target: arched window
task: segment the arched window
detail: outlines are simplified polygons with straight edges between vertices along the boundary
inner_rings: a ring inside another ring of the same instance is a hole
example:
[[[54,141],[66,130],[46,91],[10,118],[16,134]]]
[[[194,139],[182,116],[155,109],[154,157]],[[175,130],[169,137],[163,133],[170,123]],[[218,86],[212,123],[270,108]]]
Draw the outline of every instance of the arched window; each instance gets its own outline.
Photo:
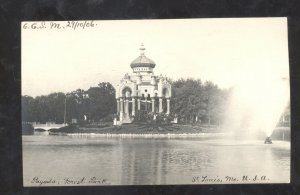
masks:
[[[169,97],[169,90],[166,88],[164,88],[162,92],[163,97]]]
[[[126,97],[127,98],[131,97],[132,93],[132,91],[130,87],[127,86],[123,88],[122,93],[122,97]]]

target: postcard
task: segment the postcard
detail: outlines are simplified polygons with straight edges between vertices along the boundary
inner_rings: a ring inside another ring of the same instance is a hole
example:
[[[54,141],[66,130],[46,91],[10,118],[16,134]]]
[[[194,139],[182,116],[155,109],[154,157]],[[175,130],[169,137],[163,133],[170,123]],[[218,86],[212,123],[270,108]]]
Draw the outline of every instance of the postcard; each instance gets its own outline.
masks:
[[[272,18],[236,18],[125,20],[36,21],[25,21],[21,22],[22,78],[22,141],[23,163],[23,183],[24,187],[63,186],[149,185],[214,184],[239,184],[290,183],[291,146],[290,131],[290,93],[287,18],[283,17]]]

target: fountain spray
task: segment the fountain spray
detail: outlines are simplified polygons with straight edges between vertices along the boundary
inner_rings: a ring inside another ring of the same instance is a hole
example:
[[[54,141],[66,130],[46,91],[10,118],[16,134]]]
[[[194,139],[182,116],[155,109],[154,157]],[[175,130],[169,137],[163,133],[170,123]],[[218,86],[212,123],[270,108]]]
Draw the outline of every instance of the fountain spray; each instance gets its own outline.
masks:
[[[273,143],[270,137],[267,137],[264,143],[265,144],[273,144]]]
[[[280,74],[275,75],[271,74],[267,75],[259,74],[258,70],[256,80],[249,78],[244,78],[236,79],[240,81],[232,90],[227,117],[226,124],[231,129],[237,134],[243,133],[243,138],[253,139],[251,137],[258,137],[259,132],[264,132],[265,136],[266,136],[264,144],[272,144],[271,136],[277,124],[289,101],[289,81],[288,77],[282,78]]]

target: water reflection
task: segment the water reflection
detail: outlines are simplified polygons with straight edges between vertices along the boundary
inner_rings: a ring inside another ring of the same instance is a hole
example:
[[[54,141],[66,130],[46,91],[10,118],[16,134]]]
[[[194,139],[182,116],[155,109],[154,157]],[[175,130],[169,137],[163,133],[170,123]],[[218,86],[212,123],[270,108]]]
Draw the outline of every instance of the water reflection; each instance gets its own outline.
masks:
[[[121,183],[128,184],[162,184],[166,183],[167,167],[167,162],[165,158],[166,154],[165,148],[166,148],[168,144],[166,141],[162,141],[158,142],[154,140],[147,140],[147,142],[142,139],[135,140],[129,139],[123,139],[122,142],[122,149],[123,147],[122,156],[122,176]]]
[[[266,175],[269,180],[263,182],[282,183],[289,182],[290,162],[290,142],[274,141],[273,145],[266,145],[261,141],[235,141],[226,139],[216,138],[178,139],[143,139],[81,138],[77,138],[66,136],[35,136],[23,136],[23,161],[24,185],[35,185],[31,183],[33,177],[38,176],[42,178],[47,178],[52,177],[62,181],[65,177],[78,178],[84,177],[89,178],[93,177],[104,178],[108,180],[114,185],[142,185],[165,184],[192,184],[193,177],[199,176],[222,177],[226,176],[239,177],[246,175],[253,177],[256,175]]]

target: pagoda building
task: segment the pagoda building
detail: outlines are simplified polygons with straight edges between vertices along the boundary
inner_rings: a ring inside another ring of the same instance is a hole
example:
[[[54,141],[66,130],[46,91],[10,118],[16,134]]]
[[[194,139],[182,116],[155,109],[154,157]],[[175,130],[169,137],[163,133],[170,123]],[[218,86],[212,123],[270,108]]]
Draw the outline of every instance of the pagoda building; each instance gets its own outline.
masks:
[[[117,106],[117,110],[119,118],[119,123],[131,123],[133,118],[137,110],[143,110],[148,112],[159,113],[163,113],[170,114],[171,83],[164,77],[162,75],[158,76],[154,75],[153,69],[154,69],[156,65],[154,61],[150,59],[145,56],[145,49],[142,43],[140,50],[140,56],[133,60],[130,66],[132,70],[131,74],[126,73],[123,78],[117,86],[116,93]]]

